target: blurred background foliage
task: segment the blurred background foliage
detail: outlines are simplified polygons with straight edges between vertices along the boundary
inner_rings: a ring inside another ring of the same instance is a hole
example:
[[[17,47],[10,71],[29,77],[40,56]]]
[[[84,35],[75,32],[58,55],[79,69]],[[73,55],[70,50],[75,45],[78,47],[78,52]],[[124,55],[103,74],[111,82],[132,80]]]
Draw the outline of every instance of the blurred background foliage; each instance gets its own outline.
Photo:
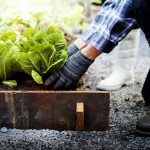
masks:
[[[91,4],[100,5],[102,4],[103,0],[0,0],[0,14],[1,12],[0,21],[0,26],[2,26],[6,25],[15,27],[19,24],[24,25],[27,27],[36,27],[39,23],[43,22],[43,24],[47,22],[51,22],[52,24],[65,26],[64,27],[69,31],[73,30],[71,29],[76,29],[81,30],[87,27],[87,23],[85,17],[90,17],[91,5]]]
[[[1,0],[0,3],[0,4],[2,7],[0,9],[1,17],[1,21],[0,25],[8,25],[17,24],[19,23],[25,25],[29,27],[33,27],[35,26],[42,21],[47,21],[60,23],[64,24],[69,27],[75,26],[79,25],[81,20],[82,20],[84,15],[83,8],[79,3],[75,1],[65,0],[66,1],[58,0],[19,0],[19,2],[18,4],[18,0]]]
[[[92,0],[92,4],[101,5],[103,1],[101,0]]]

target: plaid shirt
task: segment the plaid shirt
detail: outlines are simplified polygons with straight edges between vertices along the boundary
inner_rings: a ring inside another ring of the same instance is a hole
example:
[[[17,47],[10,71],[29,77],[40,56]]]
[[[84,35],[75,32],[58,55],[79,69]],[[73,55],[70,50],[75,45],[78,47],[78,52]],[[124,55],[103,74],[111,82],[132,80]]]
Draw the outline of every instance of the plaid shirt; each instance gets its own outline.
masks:
[[[109,52],[118,44],[118,42],[125,38],[128,33],[133,29],[138,27],[132,11],[132,0],[106,0],[106,1],[102,7],[101,11],[98,13],[90,25],[88,29],[84,31],[82,35],[82,39],[87,43],[89,43],[97,49],[101,51],[102,52],[108,53]]]

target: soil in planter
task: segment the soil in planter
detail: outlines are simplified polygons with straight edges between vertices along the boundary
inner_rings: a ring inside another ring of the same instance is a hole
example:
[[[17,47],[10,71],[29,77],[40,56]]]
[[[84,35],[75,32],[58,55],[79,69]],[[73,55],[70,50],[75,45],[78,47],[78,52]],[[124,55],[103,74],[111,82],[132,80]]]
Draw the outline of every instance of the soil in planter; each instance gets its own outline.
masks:
[[[11,87],[1,84],[0,85],[0,91],[11,90],[32,90],[30,91],[37,90],[45,90],[48,88],[43,85],[38,84],[28,75],[24,73],[16,73],[18,74],[14,74],[12,77],[12,79],[17,79],[17,86],[15,87]]]
[[[17,90],[21,90],[19,91],[23,90],[32,91],[37,91],[42,90],[40,91],[47,90],[53,90],[51,89],[50,88],[43,85],[38,84],[31,78],[32,77],[24,73],[17,73],[17,74],[12,76],[12,79],[17,79],[17,86],[15,87],[11,87],[1,84],[0,85],[0,91],[4,91],[8,90],[10,91]],[[83,79],[81,79],[78,84],[77,87],[77,89],[69,89],[72,90],[82,90],[83,84]]]

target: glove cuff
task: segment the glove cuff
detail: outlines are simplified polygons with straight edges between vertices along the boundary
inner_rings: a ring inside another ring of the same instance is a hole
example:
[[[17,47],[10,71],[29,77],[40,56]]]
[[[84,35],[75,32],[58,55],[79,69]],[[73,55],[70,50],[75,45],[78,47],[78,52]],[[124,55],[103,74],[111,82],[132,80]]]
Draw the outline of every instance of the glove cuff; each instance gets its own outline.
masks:
[[[74,55],[77,59],[80,59],[79,63],[84,63],[82,64],[89,66],[90,65],[95,61],[88,59],[90,58],[87,58],[83,53],[82,54],[80,50],[77,54],[76,52],[76,56]]]
[[[71,43],[68,47],[68,51],[67,49],[68,53],[68,57],[72,56],[73,55],[79,51],[79,48],[73,43]]]
[[[90,60],[79,51],[77,53],[68,58],[68,61],[66,65],[62,71],[63,72],[61,72],[64,77],[66,77],[71,80],[78,81],[81,77],[87,70],[89,67],[89,66],[94,62]]]

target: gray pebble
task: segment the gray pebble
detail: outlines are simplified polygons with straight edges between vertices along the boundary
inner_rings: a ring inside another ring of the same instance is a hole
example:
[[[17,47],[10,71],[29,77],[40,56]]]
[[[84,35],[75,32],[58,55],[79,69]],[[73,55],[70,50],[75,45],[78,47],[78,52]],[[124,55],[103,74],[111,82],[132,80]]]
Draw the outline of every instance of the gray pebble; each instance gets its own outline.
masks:
[[[4,133],[8,132],[8,129],[6,127],[2,127],[0,130],[3,134]]]

